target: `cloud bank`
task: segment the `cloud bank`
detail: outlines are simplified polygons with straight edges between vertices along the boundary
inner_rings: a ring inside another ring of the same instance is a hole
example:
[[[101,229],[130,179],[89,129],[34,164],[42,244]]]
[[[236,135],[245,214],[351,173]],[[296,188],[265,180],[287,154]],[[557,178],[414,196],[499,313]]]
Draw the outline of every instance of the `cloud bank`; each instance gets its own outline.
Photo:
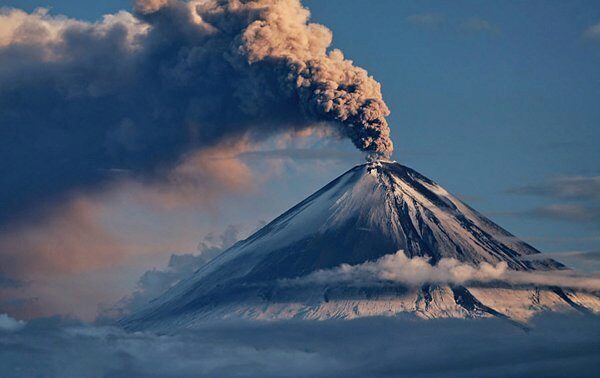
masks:
[[[299,322],[242,322],[208,323],[199,329],[161,336],[148,333],[127,333],[117,328],[93,326],[60,319],[41,319],[29,322],[19,329],[0,330],[0,364],[4,377],[40,376],[112,376],[117,377],[140,376],[163,376],[168,377],[197,376],[326,377],[334,375],[355,377],[376,376],[470,377],[493,376],[594,376],[600,367],[600,320],[591,316],[555,316],[535,317],[530,333],[498,319],[466,320],[419,320],[395,318],[372,318],[347,321]]]
[[[34,209],[40,202],[57,201],[76,189],[96,188],[114,178],[111,172],[124,170],[141,179],[159,176],[190,153],[234,140],[259,141],[272,135],[321,127],[348,138],[360,149],[371,154],[389,156],[393,149],[386,120],[389,111],[383,100],[379,83],[344,57],[341,51],[331,48],[332,34],[326,27],[309,22],[309,13],[298,0],[212,1],[136,1],[136,13],[119,12],[92,23],[51,15],[43,8],[30,14],[6,7],[0,11],[0,129],[2,147],[0,151],[0,201],[2,205],[1,223]]]
[[[336,268],[325,270],[320,270],[300,278],[281,281],[286,285],[345,283],[351,285],[360,285],[387,282],[399,283],[413,287],[418,287],[424,284],[457,284],[497,282],[515,285],[556,286],[568,288],[595,291],[600,291],[600,277],[577,274],[573,271],[528,272],[509,270],[506,262],[501,262],[494,266],[485,262],[477,266],[473,266],[451,258],[443,258],[435,265],[431,265],[428,259],[421,257],[408,258],[402,250],[396,253],[386,255],[377,260],[355,265],[343,264]]]

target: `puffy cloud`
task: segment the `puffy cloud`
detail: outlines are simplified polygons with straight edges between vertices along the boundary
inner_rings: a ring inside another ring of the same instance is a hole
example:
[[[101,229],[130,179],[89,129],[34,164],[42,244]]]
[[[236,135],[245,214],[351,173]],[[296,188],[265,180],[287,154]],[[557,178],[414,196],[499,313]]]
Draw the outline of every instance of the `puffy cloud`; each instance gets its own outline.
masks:
[[[527,332],[499,319],[466,320],[419,320],[396,318],[371,318],[346,321],[298,322],[241,322],[207,323],[195,330],[184,330],[161,336],[148,333],[126,333],[117,328],[94,326],[57,319],[43,319],[31,321],[20,330],[2,333],[0,339],[0,363],[4,377],[40,376],[244,376],[279,377],[330,376],[334,374],[353,377],[376,376],[401,376],[474,377],[504,375],[513,376],[594,376],[598,369],[598,351],[600,347],[600,322],[596,316],[544,316],[533,320],[531,331]]]
[[[343,264],[337,268],[326,270],[321,270],[296,280],[303,283],[345,282],[356,285],[372,282],[383,281],[399,282],[413,286],[418,286],[428,283],[449,283],[460,284],[470,281],[487,281],[500,278],[507,271],[507,264],[502,262],[495,266],[485,263],[477,267],[465,264],[455,259],[442,258],[434,267],[427,258],[421,257],[408,258],[402,250],[396,253],[386,255],[375,261],[371,261],[356,265]]]
[[[114,179],[114,170],[123,170],[142,181],[164,178],[164,172],[201,150],[239,141],[260,141],[272,135],[302,131],[319,126],[351,139],[357,147],[369,153],[389,155],[393,149],[385,117],[390,113],[382,99],[380,85],[364,70],[355,66],[338,50],[330,50],[332,35],[326,27],[309,22],[309,13],[298,0],[212,1],[147,0],[136,2],[136,14],[120,12],[93,24],[50,14],[43,10],[28,14],[16,9],[3,9],[0,15],[0,128],[2,143],[0,150],[0,201],[3,207],[0,223],[36,209],[41,203],[59,201],[72,190],[95,188]]]
[[[414,287],[423,285],[440,283],[455,284],[498,282],[505,284],[542,286],[554,286],[595,291],[600,290],[600,277],[581,275],[569,270],[543,272],[539,271],[525,272],[510,270],[505,262],[501,262],[494,266],[485,262],[476,267],[451,258],[442,258],[436,265],[431,265],[428,259],[421,257],[408,258],[402,250],[396,253],[386,255],[377,260],[355,265],[343,264],[336,268],[325,270],[320,270],[300,278],[281,281],[285,285],[294,285],[340,283],[351,285],[360,285],[377,283],[394,282]],[[547,259],[547,254],[542,257]]]

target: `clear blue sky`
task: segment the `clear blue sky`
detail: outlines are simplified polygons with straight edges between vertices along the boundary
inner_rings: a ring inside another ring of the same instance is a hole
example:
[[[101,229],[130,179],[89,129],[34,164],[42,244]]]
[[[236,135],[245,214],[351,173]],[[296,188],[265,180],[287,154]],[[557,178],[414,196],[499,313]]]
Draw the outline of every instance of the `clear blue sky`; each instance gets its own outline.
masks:
[[[501,225],[544,251],[584,250],[591,251],[600,249],[597,195],[590,200],[508,193],[511,188],[534,185],[559,176],[598,176],[600,170],[600,36],[585,36],[586,29],[600,22],[600,1],[487,1],[305,0],[304,4],[312,10],[313,21],[327,25],[334,33],[334,44],[382,83],[385,99],[392,111],[390,119],[393,139],[396,145],[395,159],[414,168],[438,182]],[[326,172],[294,171],[278,183],[273,183],[273,199],[258,212],[262,218],[274,216],[351,165],[353,160],[344,165],[332,165]],[[1,0],[0,4],[30,10],[38,6],[50,6],[52,13],[93,20],[105,13],[131,8],[129,1]],[[590,210],[589,221],[547,214],[535,210],[551,205],[572,203]]]

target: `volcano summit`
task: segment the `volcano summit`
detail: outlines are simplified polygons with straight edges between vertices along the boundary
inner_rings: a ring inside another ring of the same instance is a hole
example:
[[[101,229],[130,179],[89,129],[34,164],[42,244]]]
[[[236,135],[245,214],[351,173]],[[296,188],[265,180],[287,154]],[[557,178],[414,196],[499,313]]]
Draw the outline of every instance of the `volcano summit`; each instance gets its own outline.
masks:
[[[567,270],[562,264],[542,256],[539,251],[509,233],[462,202],[432,181],[413,170],[396,163],[380,160],[356,166],[277,218],[247,239],[239,242],[201,268],[191,277],[177,284],[142,310],[124,319],[122,323],[130,329],[148,328],[166,330],[176,327],[191,327],[205,319],[241,318],[248,319],[306,319],[353,318],[365,316],[392,316],[407,313],[423,318],[496,316],[522,322],[539,311],[600,311],[600,298],[592,291],[579,291],[536,282],[503,282],[501,278],[505,272],[522,275],[561,273]],[[418,275],[424,267],[435,273],[435,277]],[[404,278],[398,271],[411,276]]]

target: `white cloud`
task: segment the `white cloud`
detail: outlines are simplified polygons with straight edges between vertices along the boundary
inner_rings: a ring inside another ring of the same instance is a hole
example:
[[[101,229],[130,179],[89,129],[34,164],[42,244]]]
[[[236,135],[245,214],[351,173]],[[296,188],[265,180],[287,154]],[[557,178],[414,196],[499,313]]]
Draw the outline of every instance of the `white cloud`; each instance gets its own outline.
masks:
[[[507,265],[504,261],[494,265],[483,263],[476,267],[466,264],[454,259],[443,258],[435,265],[431,265],[427,258],[420,257],[408,258],[403,251],[399,251],[395,254],[386,255],[375,261],[356,265],[343,264],[337,268],[317,271],[304,277],[282,281],[283,284],[300,285],[318,283],[340,282],[352,284],[374,283],[383,281],[400,283],[411,286],[418,286],[428,283],[464,284],[470,282],[490,282],[497,281],[510,284],[523,285],[557,286],[585,290],[600,290],[600,278],[578,274],[572,271],[528,272],[509,270]]]
[[[287,281],[291,283],[310,283],[341,282],[358,283],[382,281],[400,282],[412,286],[419,286],[426,283],[450,283],[461,284],[471,280],[486,281],[501,278],[507,269],[507,263],[500,263],[495,266],[485,263],[478,267],[464,264],[455,259],[441,259],[435,266],[430,263],[428,259],[421,257],[408,258],[402,250],[394,254],[388,254],[373,262],[366,262],[362,264],[354,265],[343,264],[335,269],[317,271],[305,277]]]

